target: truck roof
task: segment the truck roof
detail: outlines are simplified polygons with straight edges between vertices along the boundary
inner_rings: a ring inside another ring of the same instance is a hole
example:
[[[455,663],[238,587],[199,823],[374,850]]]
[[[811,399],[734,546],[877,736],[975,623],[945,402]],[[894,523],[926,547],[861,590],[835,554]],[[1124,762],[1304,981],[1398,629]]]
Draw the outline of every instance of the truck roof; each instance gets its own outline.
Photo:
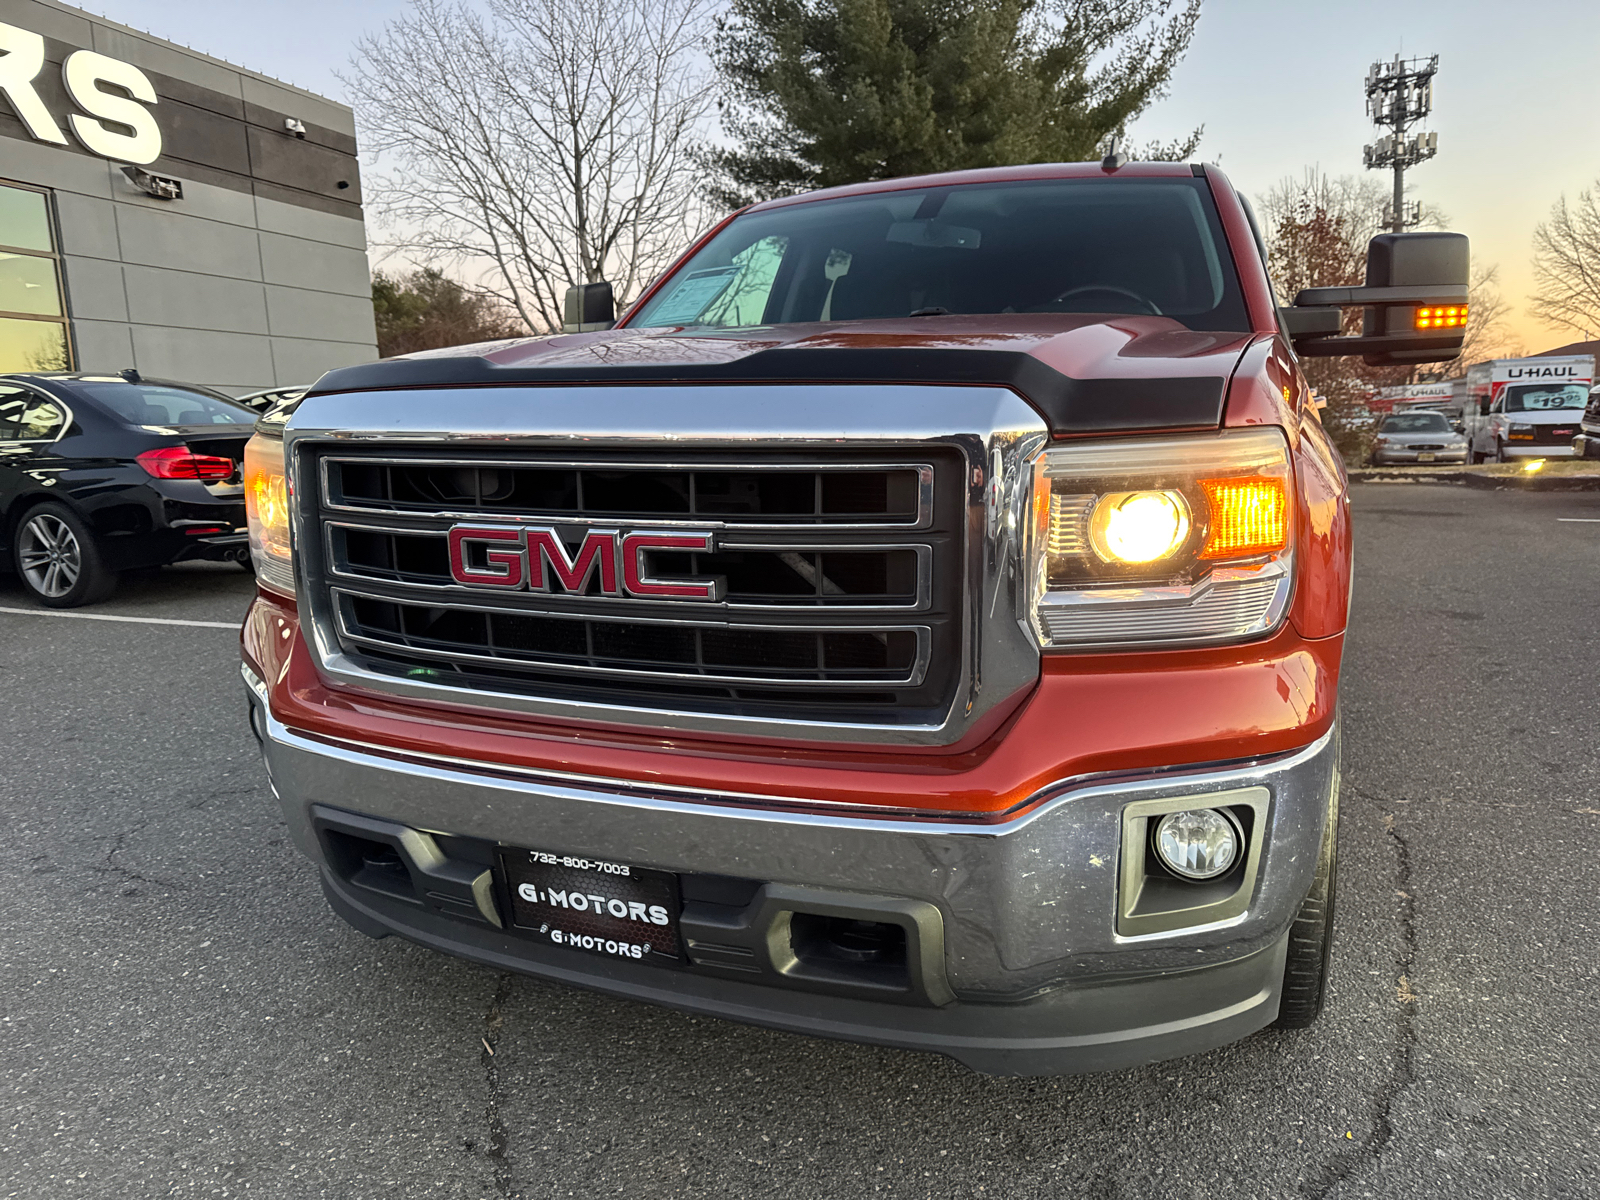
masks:
[[[1076,162],[982,168],[848,184],[758,203],[745,211],[763,211],[814,201],[895,191],[1037,179],[1066,178],[1082,179],[1177,178],[1202,175],[1202,167],[1197,164],[1177,163],[1129,163],[1109,171],[1099,162]]]

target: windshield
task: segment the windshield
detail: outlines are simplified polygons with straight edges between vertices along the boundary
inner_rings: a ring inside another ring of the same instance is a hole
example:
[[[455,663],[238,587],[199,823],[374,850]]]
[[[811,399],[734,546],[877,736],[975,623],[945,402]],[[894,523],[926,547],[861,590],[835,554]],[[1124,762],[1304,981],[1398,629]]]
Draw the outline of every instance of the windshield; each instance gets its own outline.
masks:
[[[1449,432],[1451,428],[1448,422],[1441,414],[1429,412],[1408,414],[1391,416],[1384,421],[1379,432],[1385,433],[1420,433]]]
[[[253,410],[224,399],[181,387],[104,381],[92,382],[79,381],[75,386],[117,416],[135,425],[254,424],[260,415]]]
[[[1589,394],[1586,387],[1576,384],[1554,385],[1527,385],[1508,387],[1505,405],[1506,412],[1528,412],[1584,408]]]
[[[800,203],[738,217],[684,265],[628,323],[631,327],[689,326],[727,328],[774,324],[983,313],[1097,313],[1166,315],[1196,330],[1243,331],[1250,325],[1209,193],[1198,178],[1133,181],[1043,180],[919,189]]]

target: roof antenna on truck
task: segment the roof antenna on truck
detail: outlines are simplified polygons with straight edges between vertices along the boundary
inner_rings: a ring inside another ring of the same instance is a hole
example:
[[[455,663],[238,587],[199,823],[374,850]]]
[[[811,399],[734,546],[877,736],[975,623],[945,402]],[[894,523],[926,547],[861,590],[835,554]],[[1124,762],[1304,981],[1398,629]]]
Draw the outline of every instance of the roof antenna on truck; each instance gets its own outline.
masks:
[[[1121,150],[1121,134],[1114,133],[1110,136],[1107,146],[1107,150],[1101,164],[1104,171],[1114,171],[1126,164],[1129,160],[1128,155]]]
[[[137,384],[142,382],[139,372],[133,368],[126,368],[117,373],[126,382],[132,384]]]

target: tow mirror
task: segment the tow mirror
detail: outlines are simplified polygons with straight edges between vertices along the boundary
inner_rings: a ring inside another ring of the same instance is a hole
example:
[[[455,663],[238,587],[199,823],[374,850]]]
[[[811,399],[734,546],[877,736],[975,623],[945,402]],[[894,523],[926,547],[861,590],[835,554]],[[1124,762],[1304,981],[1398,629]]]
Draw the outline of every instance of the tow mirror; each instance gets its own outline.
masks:
[[[562,333],[592,332],[613,328],[616,318],[613,288],[611,282],[601,281],[576,285],[568,288],[565,294]]]
[[[1365,285],[1360,287],[1328,287],[1304,289],[1297,295],[1293,306],[1281,310],[1286,331],[1301,357],[1361,355],[1367,364],[1376,366],[1445,361],[1457,358],[1464,342],[1468,313],[1469,241],[1464,235],[1438,232],[1380,234],[1369,242]],[[1340,309],[1356,306],[1366,309],[1360,336],[1340,336]]]

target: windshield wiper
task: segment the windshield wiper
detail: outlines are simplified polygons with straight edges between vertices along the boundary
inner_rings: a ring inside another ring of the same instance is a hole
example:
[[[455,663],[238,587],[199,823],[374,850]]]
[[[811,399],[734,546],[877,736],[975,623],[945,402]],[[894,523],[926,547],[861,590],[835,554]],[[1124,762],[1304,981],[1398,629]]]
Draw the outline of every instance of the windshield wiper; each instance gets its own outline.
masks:
[[[918,317],[944,315],[949,315],[951,311],[947,308],[935,306],[917,309],[907,315],[913,317]]]

